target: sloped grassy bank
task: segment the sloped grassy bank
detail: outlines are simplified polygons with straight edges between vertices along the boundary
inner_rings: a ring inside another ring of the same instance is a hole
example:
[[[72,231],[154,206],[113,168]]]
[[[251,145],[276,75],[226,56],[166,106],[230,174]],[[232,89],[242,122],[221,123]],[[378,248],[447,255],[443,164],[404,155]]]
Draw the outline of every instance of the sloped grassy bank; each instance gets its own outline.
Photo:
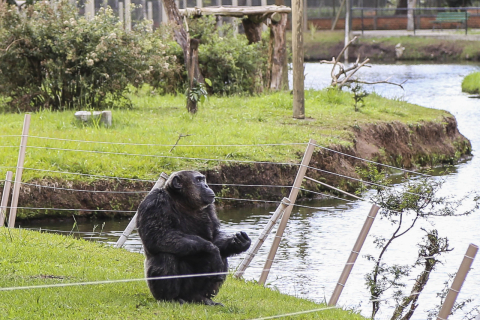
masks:
[[[308,118],[304,120],[291,119],[291,94],[285,93],[266,94],[254,97],[212,97],[194,117],[185,113],[183,97],[151,95],[148,91],[139,92],[134,98],[135,108],[130,110],[114,110],[114,126],[108,129],[92,125],[83,125],[73,121],[73,112],[56,112],[44,111],[33,114],[25,167],[29,168],[148,180],[136,181],[63,174],[55,172],[26,169],[23,180],[34,185],[23,185],[19,207],[74,209],[92,209],[74,214],[86,216],[118,216],[132,214],[99,212],[94,210],[135,210],[145,194],[132,192],[149,190],[162,171],[168,174],[175,170],[196,169],[205,173],[210,184],[219,197],[278,201],[289,193],[287,188],[232,186],[228,184],[288,186],[292,184],[298,168],[294,164],[299,163],[305,149],[305,143],[312,137],[319,145],[359,157],[407,168],[452,164],[471,153],[470,142],[459,133],[453,116],[445,111],[424,108],[401,101],[385,99],[373,94],[366,98],[365,105],[359,112],[354,112],[353,101],[349,93],[332,90],[311,91],[306,92],[306,111]],[[365,166],[364,162],[317,147],[311,163],[312,167],[358,178],[355,168]],[[319,171],[309,170],[307,175],[350,191],[359,186],[357,182]],[[4,166],[15,167],[19,137],[3,137],[1,145],[12,148],[3,148],[1,159]],[[5,135],[21,134],[23,114],[3,114],[0,129]],[[71,211],[21,209],[18,214],[19,219],[54,217],[71,217]],[[125,191],[132,193],[92,193],[64,190],[60,188]],[[253,205],[248,202],[218,200],[218,205]],[[306,181],[305,188],[316,191],[324,191],[322,187]],[[74,141],[70,139],[109,142],[100,144]],[[300,200],[312,197],[312,193],[301,192]],[[42,139],[37,136],[67,139],[71,140]],[[184,136],[173,149],[180,135]],[[269,146],[264,144],[286,144]],[[42,188],[35,184],[51,187]]]
[[[229,277],[215,300],[223,303],[225,307],[212,307],[192,304],[180,305],[175,303],[157,302],[151,295],[144,281],[137,281],[96,285],[74,286],[7,291],[1,291],[2,288],[127,279],[138,279],[143,277],[143,255],[84,240],[78,240],[71,237],[0,227],[0,319],[239,319],[248,319],[323,308],[327,306],[282,294],[251,282],[247,282]],[[339,309],[331,309],[324,311],[302,315],[302,319],[366,319],[352,312]]]

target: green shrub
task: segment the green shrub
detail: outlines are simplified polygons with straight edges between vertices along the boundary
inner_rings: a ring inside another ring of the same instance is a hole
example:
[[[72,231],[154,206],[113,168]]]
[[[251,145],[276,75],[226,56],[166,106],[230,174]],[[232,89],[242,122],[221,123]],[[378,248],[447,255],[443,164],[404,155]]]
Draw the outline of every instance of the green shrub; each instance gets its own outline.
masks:
[[[159,30],[153,32],[148,21],[138,23],[133,31],[129,32],[124,31],[111,9],[102,10],[90,21],[77,14],[77,10],[66,1],[61,1],[54,10],[47,2],[37,3],[26,8],[21,14],[12,7],[0,2],[0,94],[11,98],[10,105],[22,110],[35,110],[41,108],[49,108],[54,110],[78,108],[99,109],[130,103],[125,94],[128,85],[137,86],[148,83],[168,90],[169,80],[174,78],[179,69],[175,56],[167,55],[166,38]]]
[[[476,93],[480,93],[480,72],[475,72],[466,76],[462,82],[462,91],[465,92],[474,94]]]
[[[213,94],[226,94],[253,93],[261,91],[264,85],[267,67],[267,55],[268,57],[267,41],[263,41],[249,45],[245,34],[235,34],[233,25],[228,23],[223,24],[220,28],[217,28],[215,18],[212,16],[196,19],[191,21],[190,31],[190,37],[202,39],[199,48],[199,62],[201,71],[203,76],[211,80],[213,86],[208,88]]]

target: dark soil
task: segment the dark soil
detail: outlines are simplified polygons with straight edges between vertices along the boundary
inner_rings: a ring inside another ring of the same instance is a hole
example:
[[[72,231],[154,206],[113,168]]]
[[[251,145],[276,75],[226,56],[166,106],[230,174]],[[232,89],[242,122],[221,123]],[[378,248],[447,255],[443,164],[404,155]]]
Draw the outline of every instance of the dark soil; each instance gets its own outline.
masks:
[[[369,58],[373,62],[413,61],[412,60],[443,62],[468,60],[473,61],[480,61],[480,50],[472,56],[462,57],[463,48],[462,41],[439,40],[434,44],[419,46],[412,48],[408,48],[400,58],[397,58],[395,52],[395,44],[383,42],[373,42],[370,40],[364,40],[353,44],[349,52],[349,61],[355,61],[359,55],[362,58]],[[320,60],[330,60],[338,55],[344,47],[344,42],[340,41],[337,43],[325,43],[305,42],[305,61],[317,62]]]
[[[443,123],[426,122],[410,126],[397,122],[372,124],[354,129],[353,147],[331,146],[331,149],[354,156],[410,169],[445,164],[454,164],[460,157],[471,155],[471,143],[459,133],[455,119],[450,117],[444,119]],[[153,183],[124,181],[98,180],[91,183],[74,181],[46,180],[29,182],[35,184],[84,190],[101,191],[124,191],[144,193],[117,193],[77,192],[24,185],[19,201],[19,207],[54,208],[77,208],[88,209],[92,211],[78,211],[74,214],[83,217],[112,217],[131,216],[131,213],[107,213],[94,210],[130,210],[135,211],[142,199],[152,187]],[[248,164],[220,165],[204,174],[218,197],[231,198],[279,201],[290,193],[288,188],[227,186],[229,184],[291,186],[298,170],[298,165]],[[365,162],[330,151],[317,148],[309,166],[342,175],[359,178],[355,167],[365,167]],[[327,183],[348,191],[354,191],[358,186],[357,182],[324,172],[308,169],[307,176]],[[17,216],[19,220],[24,219],[52,218],[59,219],[70,216],[75,212],[69,211],[40,210],[36,211],[20,209]],[[262,202],[220,200],[216,204],[220,206],[240,206],[261,204]],[[302,187],[306,189],[321,192],[329,192],[322,186],[306,180]],[[299,200],[311,198],[314,194],[300,191]],[[303,155],[298,154],[299,164]]]

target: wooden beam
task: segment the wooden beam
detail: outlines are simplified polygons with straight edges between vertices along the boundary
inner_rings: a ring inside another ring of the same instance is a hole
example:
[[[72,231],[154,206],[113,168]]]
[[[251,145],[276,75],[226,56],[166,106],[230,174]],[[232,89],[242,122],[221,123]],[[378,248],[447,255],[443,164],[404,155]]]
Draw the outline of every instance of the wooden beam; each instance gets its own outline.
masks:
[[[270,6],[255,6],[251,7],[245,6],[231,7],[227,6],[215,7],[193,8],[179,9],[181,15],[192,16],[215,15],[220,16],[241,17],[246,16],[262,15],[266,16],[270,14],[277,13],[291,13],[291,8],[284,6],[280,6],[272,5]]]

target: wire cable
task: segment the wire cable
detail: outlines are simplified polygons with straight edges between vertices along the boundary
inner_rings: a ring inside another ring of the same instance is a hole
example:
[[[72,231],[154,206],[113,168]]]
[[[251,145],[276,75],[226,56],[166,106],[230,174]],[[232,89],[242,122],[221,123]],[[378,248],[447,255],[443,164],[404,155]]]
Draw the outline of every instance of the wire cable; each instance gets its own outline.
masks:
[[[329,148],[316,144],[314,144],[315,146],[325,150],[339,154],[359,160],[363,161],[382,166],[402,171],[407,172],[418,175],[420,175],[428,177],[433,177],[430,175],[426,174],[406,169],[393,166],[384,164],[370,160],[351,155],[338,151]]]
[[[230,162],[236,163],[263,164],[287,165],[290,166],[300,166],[300,164],[294,163],[288,163],[272,162],[264,161],[242,160],[219,159],[203,158],[194,158],[174,156],[151,155],[141,154],[126,153],[116,152],[103,151],[89,150],[76,149],[54,148],[50,147],[30,146],[26,146],[29,148],[38,149],[55,150],[60,151],[79,152],[114,155],[133,156],[148,157],[168,159],[182,159],[186,160],[207,161]]]
[[[29,138],[43,139],[50,140],[65,141],[85,143],[107,144],[116,145],[121,145],[144,146],[151,146],[174,147],[250,147],[281,146],[302,145],[306,145],[308,143],[282,143],[260,144],[236,144],[214,145],[191,145],[169,144],[153,144],[133,143],[117,142],[99,141],[79,140],[62,138],[58,138],[37,136],[29,136]]]

